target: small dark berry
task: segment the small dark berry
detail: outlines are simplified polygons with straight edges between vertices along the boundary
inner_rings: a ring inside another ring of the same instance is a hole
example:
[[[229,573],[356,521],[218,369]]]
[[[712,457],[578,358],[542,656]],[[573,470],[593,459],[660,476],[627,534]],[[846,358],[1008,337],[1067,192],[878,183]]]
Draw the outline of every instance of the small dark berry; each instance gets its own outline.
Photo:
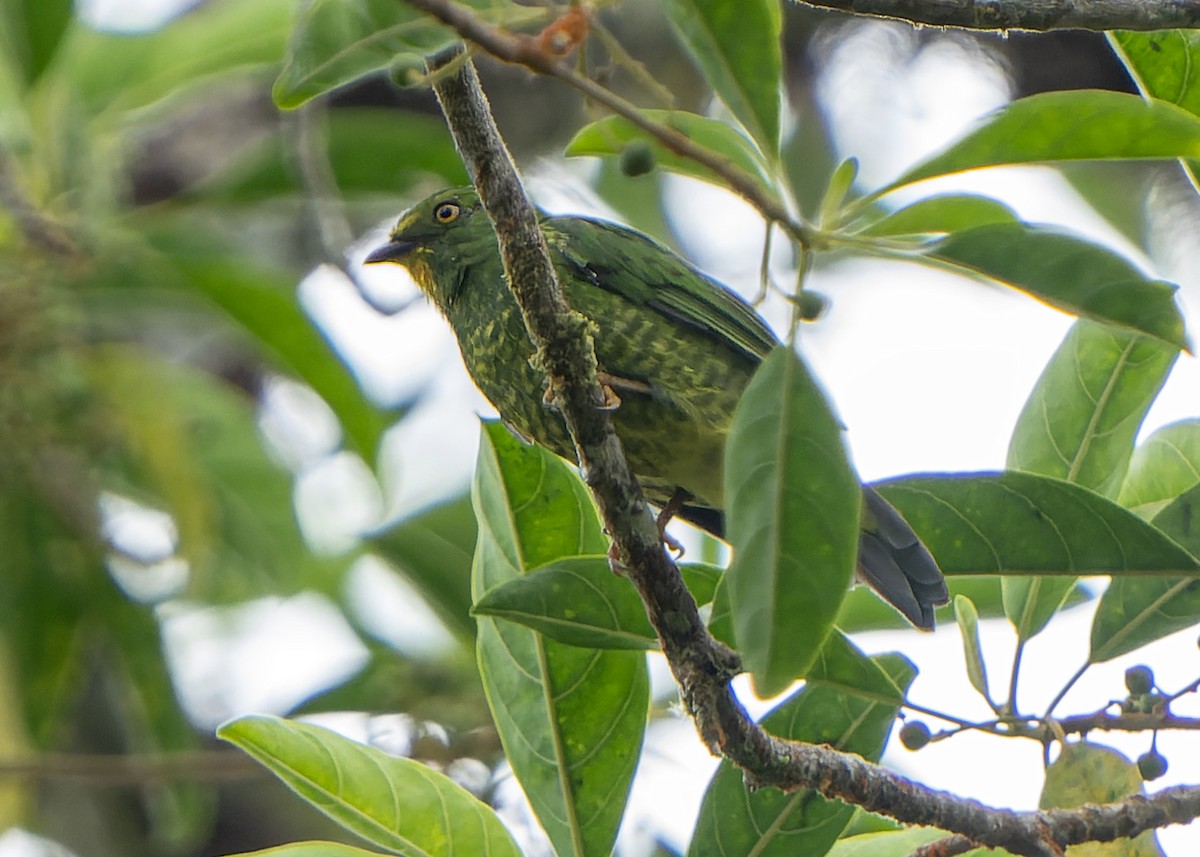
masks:
[[[1157,779],[1165,774],[1168,769],[1167,760],[1154,749],[1138,757],[1137,766],[1144,781],[1151,781]]]
[[[900,731],[899,737],[903,746],[910,751],[919,750],[928,744],[931,738],[931,733],[927,725],[919,721],[912,721],[905,724]]]
[[[828,297],[819,292],[806,289],[801,291],[798,297],[800,316],[802,320],[809,322],[816,321],[825,315],[830,305]]]
[[[1125,673],[1125,685],[1131,695],[1138,696],[1149,693],[1154,685],[1154,676],[1152,670],[1144,664],[1128,668]]]

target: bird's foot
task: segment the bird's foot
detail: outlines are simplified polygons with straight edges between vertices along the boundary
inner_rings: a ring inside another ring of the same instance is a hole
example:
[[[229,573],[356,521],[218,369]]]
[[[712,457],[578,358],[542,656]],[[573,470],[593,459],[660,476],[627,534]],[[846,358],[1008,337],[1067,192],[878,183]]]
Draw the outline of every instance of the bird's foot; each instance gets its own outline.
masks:
[[[677,488],[672,495],[657,517],[656,522],[661,539],[668,550],[676,555],[674,559],[678,560],[682,558],[685,552],[683,545],[666,532],[666,528],[674,517],[681,511],[684,504],[692,496],[682,488]]]

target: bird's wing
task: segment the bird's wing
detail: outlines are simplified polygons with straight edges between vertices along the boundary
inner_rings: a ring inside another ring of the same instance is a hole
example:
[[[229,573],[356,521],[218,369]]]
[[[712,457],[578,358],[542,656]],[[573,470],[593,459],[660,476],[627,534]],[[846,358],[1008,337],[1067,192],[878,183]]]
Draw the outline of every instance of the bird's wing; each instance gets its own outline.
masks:
[[[542,223],[551,251],[578,272],[580,279],[698,330],[724,345],[732,346],[754,360],[760,360],[778,343],[778,339],[754,309],[738,295],[692,266],[667,247],[636,231],[610,222],[577,217],[552,217]]]

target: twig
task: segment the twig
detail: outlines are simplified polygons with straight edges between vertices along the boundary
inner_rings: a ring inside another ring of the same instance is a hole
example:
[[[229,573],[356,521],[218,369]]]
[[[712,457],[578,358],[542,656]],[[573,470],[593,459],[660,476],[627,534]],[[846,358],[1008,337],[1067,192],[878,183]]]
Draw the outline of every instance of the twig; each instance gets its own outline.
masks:
[[[596,362],[588,321],[570,309],[561,293],[534,210],[525,197],[512,162],[494,124],[472,63],[463,61],[453,73],[437,74],[463,55],[459,46],[430,58],[428,65],[454,140],[495,227],[508,281],[521,308],[556,402],[575,441],[579,461],[627,574],[641,595],[689,711],[706,746],[742,768],[749,788],[771,786],[790,792],[805,788],[909,823],[947,829],[1024,857],[1061,857],[1065,845],[1132,835],[1162,824],[1187,821],[1200,814],[1200,788],[1182,788],[1101,808],[1019,813],[993,808],[944,792],[932,790],[855,756],[824,747],[781,740],[763,731],[750,718],[728,685],[738,666],[737,655],[710,636],[674,564],[670,560],[614,432],[595,376]]]
[[[42,250],[56,256],[70,258],[79,255],[81,249],[62,225],[39,210],[28,197],[20,185],[11,154],[0,147],[0,206],[8,211],[27,240]]]
[[[1091,0],[1085,3],[1067,0],[804,0],[803,4],[818,8],[902,20],[909,23],[974,30],[1008,31],[1013,30],[1044,31],[1067,29],[1102,31],[1118,29],[1144,31],[1199,27],[1200,23],[1200,2],[1196,0]]]
[[[767,194],[757,180],[725,158],[696,144],[677,130],[646,118],[633,104],[579,73],[557,58],[539,51],[534,40],[527,36],[494,27],[478,19],[469,8],[448,0],[406,0],[410,5],[428,13],[452,28],[465,39],[478,45],[493,56],[503,61],[524,66],[538,73],[558,78],[649,134],[673,152],[693,160],[721,176],[732,190],[756,208],[768,222],[777,222],[789,232],[801,247],[811,246],[814,232],[791,215],[781,202]]]
[[[321,261],[338,269],[355,287],[360,297],[374,310],[382,315],[394,315],[405,310],[420,298],[414,297],[396,306],[379,300],[365,285],[360,276],[361,266],[348,264],[344,251],[352,242],[352,232],[328,155],[328,146],[319,125],[324,118],[323,105],[319,102],[310,102],[291,114],[285,114],[284,125],[285,138],[289,143],[298,179],[303,190],[307,224],[315,239]]]

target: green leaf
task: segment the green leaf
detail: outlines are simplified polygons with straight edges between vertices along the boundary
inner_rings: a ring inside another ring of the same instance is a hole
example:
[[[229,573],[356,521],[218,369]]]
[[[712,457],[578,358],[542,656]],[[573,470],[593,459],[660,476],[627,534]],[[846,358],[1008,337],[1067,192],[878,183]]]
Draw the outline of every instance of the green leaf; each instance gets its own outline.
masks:
[[[150,246],[123,246],[104,257],[87,284],[92,313],[123,311],[130,292],[138,292],[136,299],[144,302],[146,293],[179,294],[220,311],[223,317],[238,325],[277,367],[308,384],[334,411],[346,436],[347,445],[367,461],[374,461],[384,431],[392,424],[390,416],[367,401],[352,373],[303,311],[295,297],[295,274],[261,265],[255,259],[230,252],[228,244],[212,235],[182,228],[177,223],[157,224],[141,223],[135,226],[150,238]]]
[[[844,202],[858,175],[859,165],[857,158],[850,157],[842,161],[833,172],[820,204],[818,212],[818,223],[825,227],[838,222]]]
[[[807,685],[775,708],[761,721],[764,729],[774,735],[803,742],[828,745],[876,761],[881,755],[905,692],[916,673],[911,663],[888,656],[867,658],[843,636],[832,634],[813,666]],[[721,764],[706,793],[687,857],[704,857],[737,854],[774,855],[825,854],[855,812],[853,806],[824,798],[809,789],[786,794],[774,789],[748,790],[741,772],[726,760]]]
[[[986,700],[991,701],[988,684],[985,662],[982,655],[978,626],[979,616],[975,606],[970,599],[962,595],[956,595],[953,601],[955,617],[962,638],[967,675],[971,684]]]
[[[1188,419],[1167,425],[1157,430],[1135,449],[1118,501],[1144,518],[1152,518],[1174,499],[1200,482],[1200,419]]]
[[[187,596],[204,600],[224,601],[307,588],[327,590],[334,585],[345,561],[314,557],[299,529],[292,505],[292,476],[265,450],[252,403],[198,370],[149,359],[136,349],[115,347],[91,352],[90,378],[113,418],[113,425],[128,452],[120,474],[113,467],[113,476],[124,482],[110,487],[162,504],[172,516],[179,535],[179,553],[188,563]]]
[[[324,127],[325,154],[338,189],[345,195],[373,195],[387,198],[394,206],[395,196],[407,193],[418,183],[433,176],[448,186],[469,183],[465,170],[442,118],[408,111],[341,107],[326,113]],[[193,194],[206,200],[229,200],[244,203],[303,193],[285,135],[277,134],[248,152],[220,176],[196,189]]]
[[[27,85],[35,83],[53,59],[72,20],[73,0],[15,0],[0,16],[0,31],[7,35],[14,57],[22,67]]]
[[[380,852],[370,852],[339,843],[311,841],[307,842],[295,843],[253,852],[241,853],[232,857],[384,857]]]
[[[1143,792],[1141,777],[1136,766],[1121,753],[1113,749],[1088,742],[1063,745],[1059,757],[1048,767],[1038,809],[1074,809],[1087,804],[1109,804]],[[1158,844],[1156,831],[1150,830],[1132,840],[1125,839],[1105,847],[1104,854],[1113,857],[1165,857]]]
[[[436,853],[482,854],[517,857],[522,853],[494,811],[447,777],[411,759],[397,757],[350,740],[324,728],[257,714],[231,721],[218,728],[217,736],[235,745],[259,761],[302,798],[347,829],[371,843],[399,854],[420,857]]]
[[[368,462],[374,462],[383,432],[390,426],[392,419],[366,399],[352,373],[300,307],[295,295],[295,277],[287,272],[261,267],[231,252],[217,240],[199,234],[181,234],[173,229],[162,229],[150,233],[155,248],[163,254],[154,285],[184,290],[209,301],[253,337],[281,369],[307,383],[332,408],[344,431],[347,444]]]
[[[668,0],[665,11],[678,36],[713,89],[765,151],[774,155],[778,153],[780,142],[780,97],[782,66],[781,36],[782,20],[780,5],[776,0],[743,0],[734,4],[723,0]]]
[[[861,497],[857,478],[848,460],[837,418],[801,358],[783,345],[772,352],[753,377],[735,411],[725,455],[727,530],[734,557],[726,580],[739,650],[763,695],[779,692],[808,668],[828,634],[856,567]]]
[[[722,186],[726,184],[725,179],[690,158],[679,155],[624,117],[610,116],[585,126],[577,132],[564,150],[565,156],[618,156],[631,145],[650,145],[657,163],[664,169]],[[728,160],[729,164],[754,180],[766,195],[777,198],[769,172],[761,154],[744,134],[725,123],[700,115],[679,110],[646,110],[640,111],[646,118],[672,129],[709,151]]]
[[[991,198],[972,194],[944,194],[924,198],[890,213],[862,230],[862,234],[877,237],[885,237],[915,235],[934,235],[959,232],[978,226],[1000,223],[1013,223],[1019,220],[1015,212],[1005,204]]]
[[[1089,660],[1094,663],[1109,660],[1174,632],[1200,623],[1200,575],[1183,577],[1115,578],[1101,597],[1092,625]],[[1200,483],[1182,494],[1154,517],[1152,524],[1196,556],[1200,556],[1200,530],[1194,523],[1200,519]]]
[[[152,105],[187,88],[200,85],[219,75],[262,71],[275,66],[282,57],[295,4],[289,0],[258,0],[248,3],[237,0],[216,0],[202,4],[157,30],[139,33],[101,32],[83,27],[72,28],[60,49],[60,61],[54,68],[65,75],[73,92],[92,112],[108,112],[115,120],[124,113]]]
[[[462,640],[471,641],[475,636],[475,624],[470,615],[471,608],[470,573],[477,532],[470,497],[465,495],[432,508],[424,510],[397,524],[370,536],[367,541],[380,555],[399,568],[446,625]]]
[[[315,0],[303,6],[295,26],[283,68],[273,87],[274,102],[283,109],[296,108],[311,99],[370,74],[389,69],[398,63],[408,67],[421,67],[425,56],[457,40],[455,33],[421,11],[391,0]],[[498,6],[491,0],[463,0],[463,5],[474,8],[477,18],[510,27],[545,18],[544,11],[507,4]]]
[[[1194,574],[1200,571],[1200,563],[1161,532],[1113,502],[1086,489],[1059,480],[1020,472],[910,476],[875,484],[880,493],[898,509],[928,547],[946,574],[1148,574]]]
[[[922,846],[946,837],[946,832],[928,828],[914,828],[902,830],[868,833],[839,840],[828,853],[828,857],[907,857]],[[990,852],[991,857],[1004,857],[1008,853],[998,849]]]
[[[1197,64],[1200,59],[1200,31],[1177,29],[1145,32],[1123,31],[1110,32],[1106,35],[1145,95],[1175,104],[1200,117],[1200,76],[1196,74]]]
[[[613,571],[607,556],[579,556],[560,560],[487,590],[476,602],[473,613],[520,623],[562,643],[581,647],[646,650],[657,650],[658,639],[646,615],[644,604],[629,581]],[[723,572],[717,567],[700,564],[688,564],[679,569],[698,604],[708,603]]]
[[[1082,319],[1077,321],[1045,368],[1024,407],[1010,441],[1007,467],[1076,483],[1109,497],[1115,497],[1123,480],[1142,421],[1166,379],[1179,351],[1152,339]],[[1034,631],[1035,627],[1025,625],[1029,617],[1050,616],[1059,609],[1072,583],[1068,579],[1050,580],[1003,579],[1006,608],[1015,625]]]
[[[610,854],[640,751],[650,701],[645,657],[641,652],[601,651],[562,645],[520,625],[483,616],[478,618],[477,657],[488,700],[509,763],[557,852],[572,857]],[[479,528],[471,587],[476,599],[494,587],[524,575],[529,569],[568,557],[607,552],[607,543],[584,485],[569,464],[541,447],[524,445],[496,421],[484,423],[472,496]]]
[[[1200,64],[1200,33],[1194,30],[1177,29],[1146,32],[1120,31],[1106,33],[1108,39],[1143,94],[1175,104],[1195,115],[1200,116],[1200,77],[1195,73]],[[1194,160],[1186,164],[1195,184],[1200,174],[1200,163]]]
[[[937,176],[988,166],[1086,160],[1173,159],[1200,156],[1200,118],[1166,102],[1123,93],[1093,90],[1042,93],[1020,99],[986,116],[977,128],[939,154],[913,168],[875,194],[880,196],[903,186]]]
[[[1145,276],[1132,263],[1108,249],[1053,228],[1015,223],[992,223],[952,234],[934,246],[927,257],[966,270],[976,275],[1008,285],[1063,311],[1149,335],[1175,347],[1189,348],[1183,320],[1174,298],[1176,286]]]
[[[131,601],[126,594],[109,585],[92,595],[87,616],[105,626],[98,636],[112,652],[111,680],[123,719],[122,730],[129,752],[151,756],[199,750],[198,735],[182,709],[172,675],[165,658],[161,627],[151,607]],[[148,829],[143,835],[161,851],[173,851],[208,834],[217,811],[214,795],[200,783],[183,781],[150,783],[140,790],[141,809]]]
[[[855,633],[871,630],[913,630],[912,625],[868,588],[855,586],[847,595],[834,625],[845,633]],[[1002,596],[1002,578],[995,575],[956,575],[946,580],[951,599],[958,595],[964,595],[973,601],[981,618],[1005,618]],[[1076,583],[1062,605],[1064,609],[1092,600],[1095,596],[1086,586]],[[947,605],[937,609],[935,614],[939,625],[953,620],[953,607]]]
[[[1076,322],[1042,373],[1020,415],[1010,443],[1007,466],[1076,483],[1115,499],[1124,481],[1133,452],[1135,438],[1150,407],[1173,367],[1178,351],[1157,341],[1082,319]]]

